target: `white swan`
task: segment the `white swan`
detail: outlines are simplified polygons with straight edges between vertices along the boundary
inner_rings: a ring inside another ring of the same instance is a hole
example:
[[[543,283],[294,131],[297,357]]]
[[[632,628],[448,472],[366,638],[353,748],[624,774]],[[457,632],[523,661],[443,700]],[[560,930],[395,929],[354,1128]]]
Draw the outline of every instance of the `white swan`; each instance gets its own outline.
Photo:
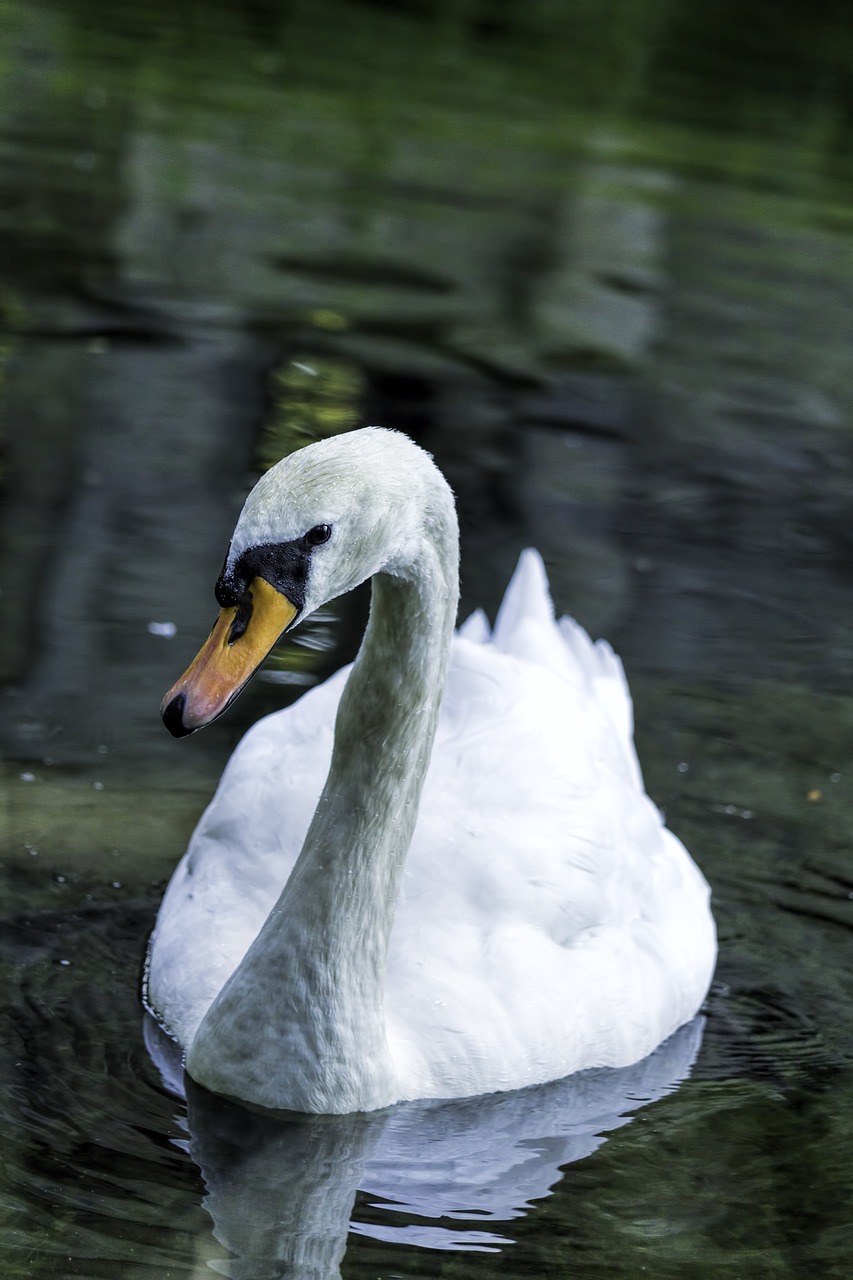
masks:
[[[644,792],[632,743],[630,700],[619,660],[567,618],[555,623],[541,559],[524,552],[491,634],[481,613],[453,635],[457,598],[458,533],[451,491],[428,455],[401,434],[370,427],[309,446],[267,471],[246,499],[217,588],[221,615],[200,655],[164,699],[164,720],[176,735],[191,732],[221,713],[285,628],[372,576],[371,618],[356,662],[285,710],[258,722],[235,751],[164,897],[150,944],[147,1004],[184,1047],[189,1075],[216,1092],[269,1107],[324,1114],[376,1109],[404,1099],[465,1096],[545,1082],[594,1065],[622,1066],[639,1060],[695,1013],[709,986],[717,949],[705,880]]]

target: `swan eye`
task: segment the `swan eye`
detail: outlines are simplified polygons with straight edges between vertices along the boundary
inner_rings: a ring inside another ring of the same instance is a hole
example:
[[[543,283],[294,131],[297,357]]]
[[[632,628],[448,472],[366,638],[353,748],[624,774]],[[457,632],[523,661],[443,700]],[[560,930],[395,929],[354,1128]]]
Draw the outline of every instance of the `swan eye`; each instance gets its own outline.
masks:
[[[332,531],[331,526],[324,524],[320,524],[309,530],[304,536],[303,542],[310,547],[314,547],[322,544],[328,541],[331,536]]]

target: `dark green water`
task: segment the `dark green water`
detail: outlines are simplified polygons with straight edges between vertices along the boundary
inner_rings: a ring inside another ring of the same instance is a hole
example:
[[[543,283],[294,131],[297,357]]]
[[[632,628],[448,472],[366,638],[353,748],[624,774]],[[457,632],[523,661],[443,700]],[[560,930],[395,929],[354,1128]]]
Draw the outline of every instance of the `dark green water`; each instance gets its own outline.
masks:
[[[853,429],[853,9],[846,3],[608,0],[196,3],[0,0],[0,525],[4,1139],[0,1189],[0,1271],[11,1277],[321,1277],[760,1276],[847,1275],[853,1240],[853,699]],[[162,888],[233,746],[248,724],[352,656],[365,600],[345,601],[279,653],[225,720],[197,739],[175,744],[160,727],[156,706],[210,625],[213,585],[241,498],[263,464],[303,440],[365,421],[401,427],[432,451],[458,493],[463,535],[463,608],[496,606],[520,546],[544,552],[557,605],[615,644],[629,671],[646,785],[711,881],[722,952],[705,1019],[631,1076],[579,1080],[522,1095],[336,1122],[273,1122],[168,1090],[149,1055],[138,994],[141,959]]]

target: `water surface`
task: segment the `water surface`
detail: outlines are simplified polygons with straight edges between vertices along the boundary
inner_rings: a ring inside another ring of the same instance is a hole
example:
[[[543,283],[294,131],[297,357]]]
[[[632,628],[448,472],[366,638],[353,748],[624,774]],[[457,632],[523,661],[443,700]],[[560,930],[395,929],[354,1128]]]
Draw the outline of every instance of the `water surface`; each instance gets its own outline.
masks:
[[[849,97],[853,45],[847,5],[681,5],[672,0],[601,0],[595,5],[288,3],[120,6],[9,0],[0,7],[0,420],[4,503],[0,531],[4,945],[3,1272],[13,1277],[274,1276],[769,1276],[846,1273],[851,1248],[853,980],[851,551],[853,267]],[[145,943],[164,884],[233,746],[248,725],[351,657],[364,619],[364,595],[340,603],[282,648],[224,721],[189,743],[174,743],[159,726],[158,700],[195,651],[213,615],[212,587],[244,492],[263,466],[301,442],[368,421],[402,428],[433,452],[457,492],[463,535],[463,612],[481,603],[493,614],[521,546],[541,548],[557,604],[622,653],[635,696],[638,746],[648,789],[711,880],[722,954],[704,1017],[641,1067],[499,1098],[334,1122],[259,1119],[193,1092],[186,1101],[144,1023],[137,990]]]

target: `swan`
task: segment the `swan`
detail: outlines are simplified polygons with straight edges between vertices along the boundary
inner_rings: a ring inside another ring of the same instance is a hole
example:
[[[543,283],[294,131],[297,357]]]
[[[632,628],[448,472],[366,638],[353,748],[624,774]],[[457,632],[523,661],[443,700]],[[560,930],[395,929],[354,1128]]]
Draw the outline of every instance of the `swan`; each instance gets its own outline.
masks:
[[[225,710],[285,630],[370,577],[372,611],[354,664],[254,726],[237,747],[164,895],[148,949],[145,1005],[183,1049],[187,1074],[213,1092],[267,1108],[332,1115],[375,1110],[404,1100],[463,1097],[543,1083],[594,1066],[623,1067],[640,1060],[694,1015],[708,990],[717,952],[707,882],[645,793],[633,745],[631,703],[621,664],[606,642],[593,643],[573,620],[556,621],[539,553],[523,552],[492,630],[479,610],[454,634],[458,595],[458,530],[452,491],[429,455],[401,433],[369,427],[308,445],[266,471],[245,500],[216,589],[220,615],[199,655],[163,699],[162,718],[175,737],[192,733]]]

